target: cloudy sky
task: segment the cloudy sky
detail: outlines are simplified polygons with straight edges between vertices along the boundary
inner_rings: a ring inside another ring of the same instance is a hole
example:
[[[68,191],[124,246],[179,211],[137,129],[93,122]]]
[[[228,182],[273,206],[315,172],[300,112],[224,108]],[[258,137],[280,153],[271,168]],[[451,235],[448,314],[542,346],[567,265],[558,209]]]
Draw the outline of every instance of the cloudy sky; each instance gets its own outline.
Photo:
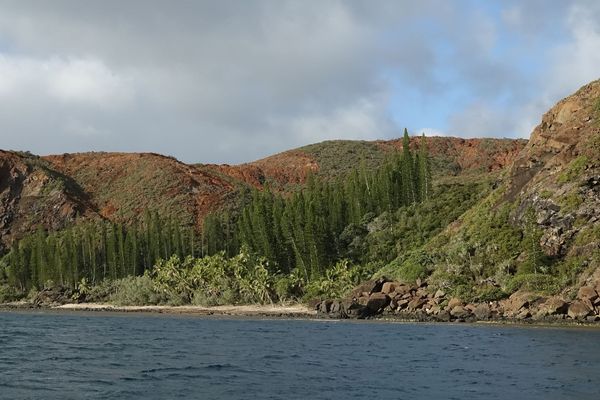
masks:
[[[152,151],[172,155],[186,162],[246,162],[286,149],[328,139],[382,139],[398,137],[405,126],[410,132],[468,137],[527,137],[548,107],[587,82],[600,77],[600,1],[443,1],[313,1],[297,0],[158,1],[140,0],[64,1],[0,0],[0,148],[32,151],[39,154],[85,151]]]

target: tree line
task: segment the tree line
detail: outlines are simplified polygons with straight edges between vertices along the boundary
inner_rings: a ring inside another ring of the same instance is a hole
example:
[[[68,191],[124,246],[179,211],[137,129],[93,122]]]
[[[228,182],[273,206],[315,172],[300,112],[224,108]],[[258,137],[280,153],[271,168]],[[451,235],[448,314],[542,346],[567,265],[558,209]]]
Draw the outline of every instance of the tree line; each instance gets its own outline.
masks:
[[[163,218],[156,212],[146,211],[142,221],[128,226],[104,221],[87,222],[56,232],[48,233],[41,229],[35,233],[15,242],[9,252],[3,259],[5,278],[11,286],[24,290],[34,287],[42,287],[49,283],[74,287],[84,278],[91,284],[95,284],[105,279],[118,279],[131,275],[140,275],[150,268],[160,259],[166,259],[176,254],[181,257],[201,255],[203,249],[198,244],[199,240],[192,227],[187,227],[170,218]]]
[[[347,177],[331,182],[318,179],[313,175],[308,176],[305,188],[287,197],[274,193],[267,185],[262,191],[254,190],[249,204],[243,208],[237,217],[227,214],[211,214],[204,220],[204,229],[211,238],[211,252],[224,251],[235,255],[241,244],[245,244],[253,251],[265,257],[272,262],[272,268],[279,268],[281,273],[289,273],[296,270],[307,280],[315,279],[324,275],[325,269],[347,255],[357,235],[357,230],[363,229],[364,219],[387,211],[392,212],[400,207],[420,202],[431,196],[431,174],[429,158],[425,137],[421,138],[418,151],[411,151],[408,133],[405,129],[402,151],[390,155],[381,167],[374,171],[367,170],[364,163],[352,171]]]
[[[313,175],[308,177],[305,188],[286,197],[275,193],[266,184],[262,191],[254,190],[239,212],[226,212],[211,214],[206,217],[200,232],[169,217],[162,217],[156,212],[146,211],[140,222],[126,225],[103,221],[86,222],[58,232],[47,233],[42,229],[14,243],[8,254],[3,257],[0,273],[9,284],[24,291],[34,287],[41,287],[49,283],[75,287],[83,278],[93,285],[105,279],[115,280],[128,276],[142,275],[160,260],[176,256],[182,259],[188,256],[201,257],[222,252],[229,257],[236,256],[244,245],[256,254],[265,258],[270,274],[289,274],[294,272],[307,282],[324,276],[327,269],[338,261],[347,257],[366,218],[426,200],[431,194],[431,173],[425,137],[421,139],[417,151],[411,151],[409,135],[405,129],[402,151],[392,153],[378,170],[369,171],[363,163],[341,180],[325,181]]]

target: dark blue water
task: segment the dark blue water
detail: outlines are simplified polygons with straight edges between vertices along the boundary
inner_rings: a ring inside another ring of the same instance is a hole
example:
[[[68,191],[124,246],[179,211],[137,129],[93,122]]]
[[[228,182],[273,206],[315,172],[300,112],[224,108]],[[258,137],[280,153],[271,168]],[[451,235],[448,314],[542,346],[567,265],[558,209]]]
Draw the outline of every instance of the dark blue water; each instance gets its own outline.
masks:
[[[152,315],[15,313],[0,313],[0,399],[7,399],[338,399],[600,399],[600,330],[502,327],[498,326],[402,324],[388,323],[282,320],[234,320]]]

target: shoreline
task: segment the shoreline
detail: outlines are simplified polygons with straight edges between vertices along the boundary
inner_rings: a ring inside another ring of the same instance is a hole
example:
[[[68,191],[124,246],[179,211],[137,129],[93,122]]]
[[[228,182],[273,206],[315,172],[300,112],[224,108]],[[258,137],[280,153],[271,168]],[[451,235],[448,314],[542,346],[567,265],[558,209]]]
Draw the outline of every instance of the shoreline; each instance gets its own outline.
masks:
[[[179,306],[157,305],[129,306],[122,306],[106,303],[70,303],[52,306],[35,306],[31,303],[21,302],[0,304],[0,311],[44,311],[87,312],[100,313],[104,312],[111,313],[166,314],[197,316],[220,316],[255,317],[300,318],[315,319],[317,315],[315,311],[306,306],[300,304],[286,305],[239,305],[205,306],[187,305]]]
[[[364,319],[347,319],[325,318],[319,317],[316,311],[302,304],[282,305],[243,305],[201,306],[190,305],[178,306],[152,305],[138,306],[121,306],[105,303],[70,303],[62,305],[48,306],[35,306],[30,303],[22,302],[0,304],[0,312],[43,312],[70,313],[113,314],[150,315],[154,314],[180,316],[201,317],[223,317],[269,319],[298,319],[339,322],[396,323],[440,325],[464,325],[544,328],[575,328],[600,329],[600,323],[570,320],[528,320],[510,319],[466,320],[441,321],[433,319],[424,319],[407,316],[393,315],[387,314]]]

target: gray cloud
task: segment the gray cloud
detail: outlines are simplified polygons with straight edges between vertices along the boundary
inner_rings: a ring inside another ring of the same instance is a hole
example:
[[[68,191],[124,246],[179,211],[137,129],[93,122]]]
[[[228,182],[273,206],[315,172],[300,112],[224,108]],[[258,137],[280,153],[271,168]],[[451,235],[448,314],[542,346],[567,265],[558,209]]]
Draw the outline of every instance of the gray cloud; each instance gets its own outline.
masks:
[[[117,1],[87,2],[57,1],[0,1],[0,138],[3,148],[27,149],[41,154],[93,150],[152,151],[167,153],[189,162],[244,162],[295,146],[332,138],[371,139],[397,136],[401,130],[393,121],[399,118],[389,106],[396,78],[426,98],[443,96],[459,85],[470,94],[470,100],[455,111],[444,128],[451,133],[481,136],[524,129],[536,108],[532,104],[543,82],[532,82],[508,60],[493,53],[501,28],[485,11],[470,7],[471,2],[452,3],[441,1],[407,2],[324,1],[310,5],[297,1]],[[537,39],[523,21],[532,6],[541,14],[547,8],[533,3],[508,2],[502,14],[502,23],[535,44]],[[556,72],[567,67],[559,59],[574,43],[567,43],[550,55]],[[506,112],[517,112],[518,122],[506,123]],[[508,98],[514,105],[498,107],[498,97]],[[587,61],[585,53],[586,44],[578,54]],[[549,99],[561,91],[546,91]],[[560,86],[572,86],[568,78]],[[540,16],[541,29],[548,29]],[[572,30],[576,42],[578,31]]]

